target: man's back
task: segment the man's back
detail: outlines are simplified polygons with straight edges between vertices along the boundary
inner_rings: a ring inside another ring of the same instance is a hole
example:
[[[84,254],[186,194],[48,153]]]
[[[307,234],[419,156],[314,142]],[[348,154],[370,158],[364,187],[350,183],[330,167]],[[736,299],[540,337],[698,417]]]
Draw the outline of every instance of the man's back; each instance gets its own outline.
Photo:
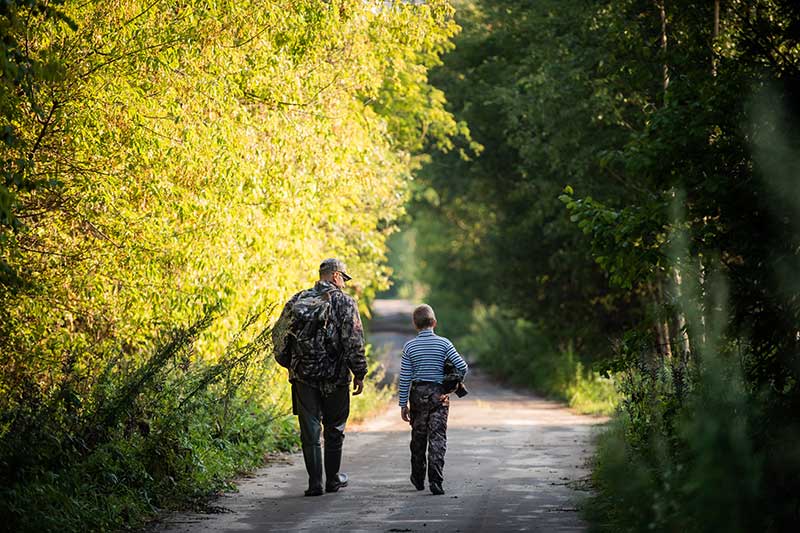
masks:
[[[288,301],[275,329],[281,331],[275,335],[290,337],[276,340],[276,346],[285,346],[289,352],[285,360],[290,371],[290,380],[297,380],[325,388],[347,384],[350,380],[350,371],[361,380],[367,371],[367,363],[364,354],[363,328],[355,300],[330,282],[318,281],[313,288],[298,292]],[[320,332],[312,328],[307,328],[312,334],[316,333],[321,336],[317,343],[324,343],[328,354],[328,358],[317,354],[303,353],[301,345],[314,345],[313,339],[303,339],[304,342],[292,342],[291,335],[298,333],[292,331],[291,323],[294,309],[301,306],[306,299],[316,299],[329,306],[329,311],[326,315],[327,323],[320,325],[325,330]]]
[[[350,397],[349,383],[351,370],[354,378],[353,395],[362,394],[367,365],[364,351],[363,328],[355,300],[341,290],[351,278],[343,261],[330,257],[322,262],[319,269],[320,277],[314,288],[295,294],[287,303],[274,327],[272,338],[277,362],[288,369],[292,388],[293,411],[298,417],[304,460],[309,479],[305,496],[319,496],[326,492],[335,492],[348,485],[348,476],[340,471],[345,427],[349,415]],[[324,436],[324,454],[325,482],[323,491],[323,456],[320,438],[322,429]]]

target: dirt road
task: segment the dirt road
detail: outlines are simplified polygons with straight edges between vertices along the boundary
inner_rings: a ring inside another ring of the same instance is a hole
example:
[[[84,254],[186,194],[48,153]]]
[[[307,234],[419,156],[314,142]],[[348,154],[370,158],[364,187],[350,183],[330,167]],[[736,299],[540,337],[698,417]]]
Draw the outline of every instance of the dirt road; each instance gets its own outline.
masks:
[[[560,405],[523,392],[505,389],[474,372],[468,377],[469,396],[460,399],[453,397],[451,404],[443,497],[416,491],[409,482],[409,426],[401,420],[396,406],[359,427],[349,427],[344,449],[343,470],[350,474],[351,484],[337,493],[311,498],[302,496],[308,482],[300,453],[281,458],[238,483],[239,493],[223,495],[214,505],[221,513],[171,516],[160,531],[179,532],[265,531],[340,531],[421,532],[584,531],[584,526],[577,513],[576,500],[582,495],[578,490],[589,473],[584,463],[590,454],[590,438],[600,419],[575,415]],[[387,331],[385,339],[399,342],[404,335]],[[389,349],[386,356],[398,356],[395,350]]]

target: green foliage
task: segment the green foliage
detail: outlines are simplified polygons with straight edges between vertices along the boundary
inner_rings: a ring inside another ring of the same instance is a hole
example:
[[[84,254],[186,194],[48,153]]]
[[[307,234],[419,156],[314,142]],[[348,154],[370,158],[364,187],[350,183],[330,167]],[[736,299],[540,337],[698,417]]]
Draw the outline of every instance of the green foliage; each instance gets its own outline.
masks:
[[[710,14],[689,1],[666,15],[673,44],[660,60],[670,75],[653,95],[660,94],[639,130],[606,161],[622,176],[638,176],[650,184],[652,201],[632,194],[616,209],[588,197],[577,200],[569,190],[561,197],[579,228],[589,237],[593,255],[613,282],[652,296],[655,309],[629,339],[624,339],[612,367],[624,370],[621,434],[628,448],[618,467],[628,475],[608,474],[598,499],[606,506],[613,530],[783,530],[798,520],[792,478],[797,479],[797,460],[783,449],[796,447],[799,422],[793,409],[800,397],[797,385],[797,287],[785,269],[797,263],[796,210],[779,171],[758,156],[765,137],[792,166],[798,146],[786,144],[797,124],[797,110],[783,102],[797,95],[797,70],[790,62],[770,60],[774,50],[752,48],[752,42],[779,41],[789,57],[797,58],[797,42],[784,33],[800,21],[800,11],[784,2],[762,2],[755,10],[722,9],[721,32],[712,51],[702,44]],[[623,477],[644,478],[652,499],[640,497],[633,505],[621,496]],[[729,306],[714,300],[713,280],[728,279]],[[762,24],[765,12],[782,18],[785,25]],[[630,2],[656,26],[658,14]],[[648,340],[631,351],[628,341],[637,335]],[[650,65],[643,62],[630,69],[646,72]],[[716,509],[737,509],[727,514]]]
[[[577,224],[578,228],[591,239],[592,255],[596,263],[609,274],[610,283],[629,289],[655,281],[664,276],[667,262],[663,256],[670,230],[660,220],[666,219],[667,203],[663,201],[651,203],[647,205],[637,205],[615,210],[604,205],[590,196],[585,198],[575,199],[573,189],[568,185],[559,197],[571,214],[570,221]]]
[[[569,375],[560,359],[537,355],[564,351],[571,343],[593,368],[613,376],[621,392],[619,421],[600,452],[597,518],[610,531],[793,530],[798,522],[800,465],[793,450],[800,449],[800,342],[796,326],[800,321],[800,214],[796,178],[799,160],[800,6],[788,0],[714,2],[617,0],[458,3],[457,18],[465,29],[431,79],[444,91],[454,116],[470,125],[472,140],[456,139],[457,150],[433,156],[416,187],[413,205],[420,271],[431,287],[430,302],[461,311],[457,325],[463,332],[473,319],[462,311],[480,303],[497,306],[505,322],[487,329],[487,340],[474,335],[486,364],[498,373],[544,389]],[[718,300],[720,279],[727,288],[727,301]]]
[[[521,319],[515,319],[501,312],[496,308],[479,307],[474,310],[471,333],[459,342],[463,351],[474,357],[479,366],[493,375],[516,385],[531,387],[537,391],[550,397],[566,401],[580,413],[612,415],[619,399],[613,378],[601,377],[598,372],[587,369],[570,346],[560,348],[552,345],[549,338],[539,326]]]
[[[690,393],[685,391],[684,402],[675,402],[681,394],[676,388],[676,376],[656,378],[656,384],[643,382],[654,378],[629,370],[623,389],[626,398],[622,404],[621,414],[599,441],[594,476],[599,495],[589,501],[586,511],[596,531],[755,531],[783,528],[770,513],[764,513],[764,453],[757,451],[750,426],[759,416],[743,385],[738,366],[731,361],[733,354],[706,352]],[[637,399],[635,394],[652,395],[656,391],[658,396]]]
[[[418,233],[414,227],[406,224],[406,226],[390,236],[387,242],[388,248],[388,265],[391,269],[391,286],[381,294],[381,297],[407,299],[411,301],[420,301],[426,293],[426,286],[420,274],[420,259],[416,254]]]
[[[470,308],[475,300],[495,304],[520,318],[541,324],[553,343],[563,345],[571,341],[576,350],[593,359],[609,353],[605,340],[610,333],[626,329],[638,304],[617,288],[609,289],[604,273],[594,264],[584,239],[574,229],[556,198],[567,180],[579,189],[611,195],[620,188],[596,180],[600,167],[596,152],[612,148],[623,127],[596,118],[610,105],[604,99],[600,111],[594,103],[607,97],[598,86],[596,93],[591,79],[605,52],[595,48],[599,38],[592,30],[591,13],[581,1],[548,1],[544,2],[457,2],[457,19],[464,29],[456,41],[456,49],[444,57],[444,65],[432,73],[432,80],[443,89],[453,114],[470,125],[471,139],[455,138],[459,150],[433,155],[431,163],[425,166],[410,211],[414,218],[421,278],[430,285],[429,299],[439,307]],[[464,334],[469,323],[459,319],[454,333]]]
[[[365,420],[370,416],[385,408],[390,402],[396,391],[395,385],[385,386],[381,385],[385,377],[385,373],[379,361],[372,361],[369,366],[368,376],[364,383],[364,390],[361,395],[351,397],[351,404],[349,421],[354,422],[359,422]],[[372,356],[369,352],[367,356]]]
[[[113,368],[121,362],[113,358],[92,398],[82,398],[66,382],[59,394],[38,405],[30,401],[2,414],[9,426],[0,440],[2,511],[13,530],[107,530],[140,523],[159,508],[185,501],[187,497],[201,497],[224,486],[225,479],[261,463],[267,450],[291,447],[298,440],[281,403],[264,403],[248,386],[268,386],[275,369],[265,371],[264,356],[268,351],[269,329],[254,334],[249,330],[259,317],[252,317],[215,365],[189,362],[189,357],[202,333],[211,326],[214,314],[210,313],[190,327],[172,332],[136,371],[124,376],[114,374]]]
[[[296,439],[287,411],[286,379],[272,364],[264,335],[287,296],[313,282],[320,259],[336,255],[346,261],[356,280],[354,290],[363,307],[388,282],[384,248],[403,206],[421,145],[448,148],[449,137],[463,130],[426,76],[458,29],[446,1],[383,4],[359,1],[230,2],[116,0],[111,2],[5,2],[0,9],[0,162],[0,423],[2,512],[14,526],[31,530],[105,530],[137,524],[155,508],[218,488],[226,478],[261,461],[266,450],[291,447]],[[371,388],[359,402],[364,413],[386,393]],[[195,321],[210,307],[218,310],[214,320]],[[174,334],[176,324],[195,324]]]

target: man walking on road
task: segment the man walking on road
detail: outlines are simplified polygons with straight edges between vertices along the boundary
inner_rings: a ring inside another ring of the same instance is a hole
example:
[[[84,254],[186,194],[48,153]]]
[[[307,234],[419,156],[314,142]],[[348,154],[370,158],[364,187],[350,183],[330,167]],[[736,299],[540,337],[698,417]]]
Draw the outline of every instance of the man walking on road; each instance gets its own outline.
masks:
[[[273,330],[273,342],[277,362],[288,369],[292,388],[293,413],[299,416],[302,449],[309,482],[305,496],[318,496],[323,494],[322,474],[323,468],[323,456],[320,441],[321,425],[324,439],[325,492],[335,492],[349,483],[347,475],[338,471],[340,467],[345,426],[349,415],[350,395],[349,390],[350,374],[353,373],[354,395],[361,394],[367,369],[364,347],[363,327],[355,300],[341,290],[350,279],[343,261],[331,258],[323,261],[319,269],[319,280],[313,288],[296,293],[285,306]]]
[[[412,320],[418,332],[417,337],[407,342],[403,349],[399,382],[399,402],[402,420],[410,423],[412,427],[411,444],[411,481],[417,490],[424,490],[427,450],[427,472],[430,491],[436,495],[444,494],[443,483],[444,458],[447,444],[447,422],[449,410],[449,397],[443,385],[445,363],[449,361],[462,376],[466,374],[468,367],[449,339],[436,335],[433,331],[437,323],[433,309],[428,305],[422,304],[414,310]]]

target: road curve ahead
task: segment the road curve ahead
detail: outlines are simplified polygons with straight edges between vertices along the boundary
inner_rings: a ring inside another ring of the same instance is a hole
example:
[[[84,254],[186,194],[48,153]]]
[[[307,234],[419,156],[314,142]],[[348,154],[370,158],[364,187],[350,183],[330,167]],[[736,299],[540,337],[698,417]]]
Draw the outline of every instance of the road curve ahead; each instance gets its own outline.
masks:
[[[410,483],[410,426],[401,420],[397,405],[359,427],[349,427],[344,446],[343,470],[350,475],[350,485],[337,493],[315,497],[302,496],[308,482],[301,454],[280,456],[250,477],[238,480],[239,493],[224,494],[212,506],[216,513],[171,515],[154,530],[173,533],[262,531],[355,532],[499,532],[511,531],[572,532],[585,530],[576,507],[589,472],[585,464],[591,453],[591,436],[602,419],[576,415],[558,403],[547,401],[528,393],[509,390],[472,371],[466,381],[471,394],[463,398],[451,397],[444,487],[447,494],[435,497],[427,490],[418,492]],[[399,372],[399,360],[403,342],[415,334],[410,325],[411,303],[400,300],[375,301],[376,318],[372,321],[369,339],[390,375]]]

